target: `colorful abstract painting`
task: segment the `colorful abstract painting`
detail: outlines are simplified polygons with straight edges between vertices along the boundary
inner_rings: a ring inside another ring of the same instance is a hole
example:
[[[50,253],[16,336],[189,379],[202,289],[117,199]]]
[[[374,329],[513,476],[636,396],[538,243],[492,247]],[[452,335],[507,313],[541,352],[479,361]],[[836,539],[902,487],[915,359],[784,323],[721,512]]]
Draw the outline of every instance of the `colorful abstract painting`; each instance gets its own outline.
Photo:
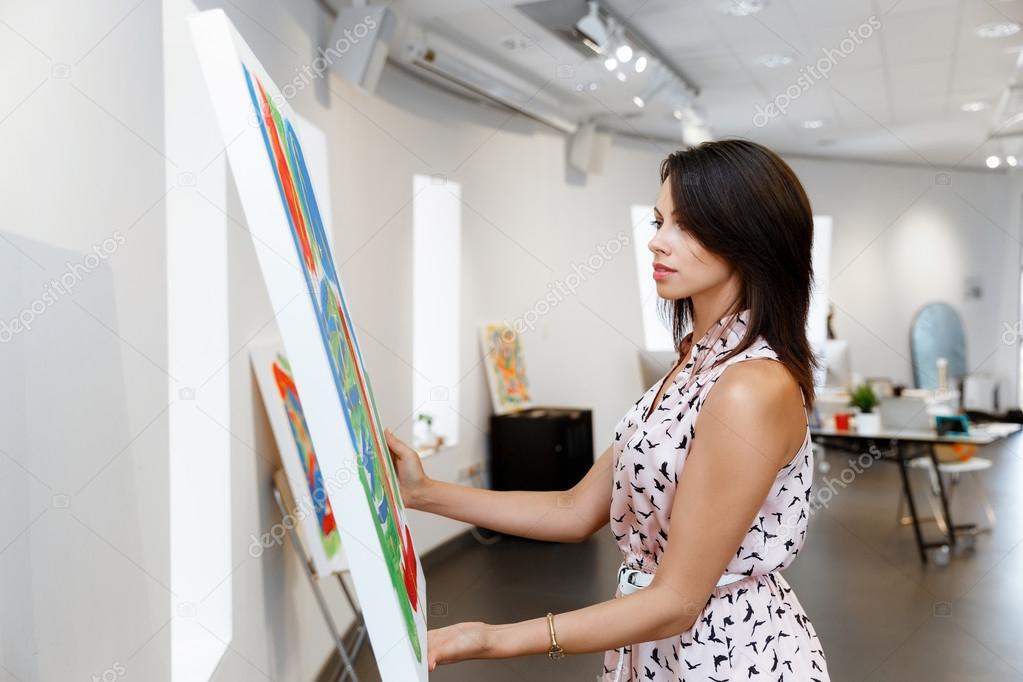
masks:
[[[338,489],[343,481],[325,479],[313,445],[308,426],[291,370],[283,351],[275,345],[254,346],[251,351],[252,363],[281,458],[294,506],[294,513],[316,573],[323,577],[347,569],[341,549],[341,539],[336,517],[330,499],[330,488]]]
[[[396,492],[396,475],[387,449],[347,309],[329,249],[300,145],[291,122],[284,118],[267,96],[263,85],[240,63],[275,174],[281,199],[285,204],[296,248],[300,257],[319,324],[319,329],[333,372],[333,378],[344,409],[348,431],[360,459],[359,477],[368,501],[376,515],[381,546],[385,552],[394,586],[406,611],[409,632],[418,650],[419,644],[412,613],[417,607],[416,593],[417,579],[410,531],[400,520],[398,512],[402,503]]]
[[[296,395],[300,391],[310,440],[325,479],[349,473],[357,485],[341,486],[337,494],[330,490],[332,513],[339,513],[341,537],[383,680],[425,679],[425,584],[364,362],[335,265],[298,133],[288,104],[220,10],[202,13],[192,20],[193,35],[225,140],[232,169],[288,357],[292,365]],[[408,659],[396,642],[399,637],[408,643]]]
[[[295,384],[290,374],[290,370],[284,357],[279,355],[272,367],[274,378],[288,417],[289,426],[303,466],[304,479],[311,497],[321,542],[327,557],[335,556],[340,547],[340,539],[337,526],[319,465],[317,461]]]
[[[531,407],[532,403],[525,371],[522,348],[519,336],[514,329],[503,323],[492,323],[484,326],[481,332],[481,345],[495,414],[503,414]]]

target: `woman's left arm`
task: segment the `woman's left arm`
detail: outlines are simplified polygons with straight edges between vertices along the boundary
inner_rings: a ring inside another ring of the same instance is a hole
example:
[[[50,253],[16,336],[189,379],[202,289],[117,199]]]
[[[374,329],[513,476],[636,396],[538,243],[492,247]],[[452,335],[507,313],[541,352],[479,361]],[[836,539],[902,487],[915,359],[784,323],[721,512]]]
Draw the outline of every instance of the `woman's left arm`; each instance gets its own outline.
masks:
[[[692,627],[729,562],[752,525],[781,467],[789,461],[805,435],[805,417],[796,382],[779,362],[764,359],[738,363],[724,371],[702,407],[697,431],[679,478],[671,510],[670,537],[651,585],[630,595],[553,616],[558,642],[567,654],[598,652],[634,643],[659,640],[686,632]],[[546,617],[502,625],[466,623],[429,631],[429,667],[472,658],[503,658],[546,653],[551,645]]]

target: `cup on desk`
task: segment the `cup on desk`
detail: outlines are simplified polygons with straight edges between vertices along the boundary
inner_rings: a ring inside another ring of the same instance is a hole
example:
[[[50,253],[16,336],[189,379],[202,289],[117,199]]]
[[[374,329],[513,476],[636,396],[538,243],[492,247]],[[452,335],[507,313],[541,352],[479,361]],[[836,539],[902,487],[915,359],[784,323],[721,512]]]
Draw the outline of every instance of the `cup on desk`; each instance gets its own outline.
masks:
[[[839,412],[834,414],[835,430],[838,431],[848,431],[850,427],[850,419],[851,415],[848,413]]]

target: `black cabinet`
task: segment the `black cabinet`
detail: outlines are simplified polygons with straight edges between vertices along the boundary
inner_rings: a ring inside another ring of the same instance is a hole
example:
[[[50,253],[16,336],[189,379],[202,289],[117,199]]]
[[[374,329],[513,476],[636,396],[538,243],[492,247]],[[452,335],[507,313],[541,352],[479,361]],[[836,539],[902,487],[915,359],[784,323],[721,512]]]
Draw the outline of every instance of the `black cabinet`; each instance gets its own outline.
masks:
[[[505,415],[491,415],[489,441],[490,445],[489,462],[492,490],[566,490],[574,485],[587,473],[593,463],[592,415],[589,409],[559,408],[541,408],[528,409]]]

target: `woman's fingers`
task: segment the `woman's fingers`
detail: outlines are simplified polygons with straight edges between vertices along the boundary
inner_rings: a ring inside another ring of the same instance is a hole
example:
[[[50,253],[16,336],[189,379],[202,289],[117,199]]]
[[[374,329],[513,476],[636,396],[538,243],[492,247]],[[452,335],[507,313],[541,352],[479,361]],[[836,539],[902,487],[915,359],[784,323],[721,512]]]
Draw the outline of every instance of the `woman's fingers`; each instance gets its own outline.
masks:
[[[385,437],[389,448],[393,456],[399,459],[405,454],[402,450],[405,445],[389,428],[385,428]]]

